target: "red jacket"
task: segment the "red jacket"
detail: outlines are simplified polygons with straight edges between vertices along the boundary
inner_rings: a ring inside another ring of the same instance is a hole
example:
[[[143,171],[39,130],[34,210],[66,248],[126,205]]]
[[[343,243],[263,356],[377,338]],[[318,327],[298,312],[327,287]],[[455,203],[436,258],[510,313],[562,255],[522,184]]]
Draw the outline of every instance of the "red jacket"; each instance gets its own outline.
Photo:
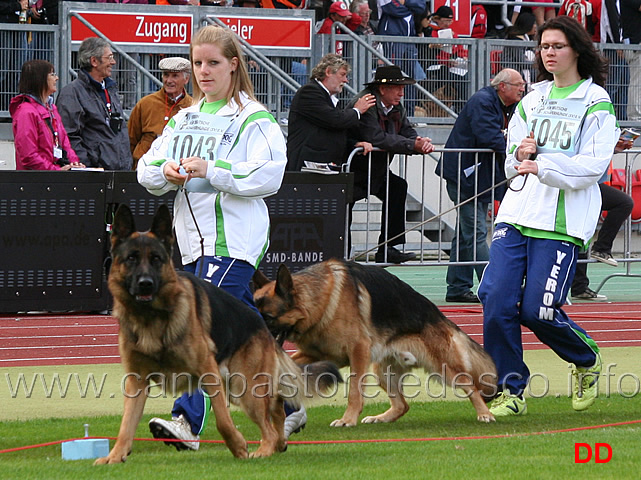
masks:
[[[452,46],[452,54],[447,53],[443,50],[439,50],[436,57],[439,62],[443,64],[448,65],[452,59],[457,57],[466,58],[468,57],[468,52],[464,45],[456,44]],[[439,38],[438,32],[439,28],[435,23],[432,23],[428,26],[431,30],[431,37],[435,38]],[[458,38],[458,34],[452,30],[452,38]]]
[[[361,17],[357,13],[352,13],[352,15],[345,25],[348,28],[352,31],[355,31],[361,23],[362,21]],[[334,22],[331,18],[327,17],[323,22],[321,27],[317,33],[322,34],[331,34],[331,28]],[[341,34],[345,33],[337,27],[335,33]]]
[[[591,35],[592,35],[592,41],[598,43],[600,42],[600,20],[601,16],[602,0],[587,0],[592,6],[592,13],[591,15],[593,31]],[[567,2],[563,2],[559,10],[558,15],[559,16],[568,14],[567,9]]]
[[[348,28],[352,31],[354,31],[360,26],[362,19],[358,14],[353,13],[351,17],[345,25]],[[332,34],[332,26],[335,21],[328,17],[326,17],[321,27],[317,33],[320,34]],[[343,54],[343,41],[336,41],[335,53],[342,56]],[[335,33],[340,34],[345,34],[340,28],[336,27]]]
[[[53,154],[54,142],[53,127],[58,133],[58,144],[65,152],[69,163],[80,162],[71,145],[56,106],[52,103],[53,122],[47,108],[30,95],[21,94],[11,99],[9,111],[12,117],[13,131],[15,142],[15,150],[16,170],[60,170],[61,166],[57,164]]]

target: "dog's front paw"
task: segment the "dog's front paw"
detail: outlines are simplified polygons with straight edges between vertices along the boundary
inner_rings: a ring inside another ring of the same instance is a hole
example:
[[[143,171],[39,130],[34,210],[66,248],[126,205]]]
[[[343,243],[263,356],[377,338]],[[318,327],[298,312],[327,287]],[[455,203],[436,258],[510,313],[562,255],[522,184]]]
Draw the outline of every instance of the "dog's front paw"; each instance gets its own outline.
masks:
[[[496,420],[492,413],[488,412],[487,414],[478,415],[476,419],[480,422],[487,423],[495,422]]]
[[[97,465],[114,464],[119,463],[123,463],[126,461],[127,455],[120,455],[122,456],[110,454],[109,456],[96,459],[93,465],[95,466]]]
[[[241,459],[246,459],[250,458],[248,448],[246,443],[243,438],[243,440],[242,444],[236,445],[236,446],[232,448],[230,446],[230,450],[234,457]]]
[[[381,415],[376,415],[378,416],[368,416],[364,417],[361,421],[361,423],[365,424],[386,423],[381,417]]]
[[[330,426],[335,427],[352,427],[356,425],[356,421],[347,421],[343,419],[338,419],[331,422]]]

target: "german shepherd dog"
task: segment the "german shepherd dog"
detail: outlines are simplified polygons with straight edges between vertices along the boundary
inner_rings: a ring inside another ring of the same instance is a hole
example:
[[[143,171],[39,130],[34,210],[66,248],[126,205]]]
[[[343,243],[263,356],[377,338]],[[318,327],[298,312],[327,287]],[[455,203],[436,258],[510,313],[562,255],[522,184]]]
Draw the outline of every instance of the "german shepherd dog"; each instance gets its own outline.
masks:
[[[347,408],[342,418],[332,421],[331,426],[355,426],[363,407],[363,398],[360,392],[363,378],[371,364],[381,387],[386,390],[391,402],[390,408],[382,414],[364,417],[362,423],[394,422],[409,410],[398,380],[413,367],[421,367],[427,371],[440,374],[448,384],[463,389],[477,411],[477,419],[482,422],[495,421],[486,404],[496,395],[496,368],[490,356],[455,324],[446,318],[434,304],[407,284],[382,268],[338,260],[328,260],[291,275],[285,264],[280,266],[275,281],[270,281],[258,270],[254,276],[255,302],[273,333],[279,332],[297,345],[298,350],[293,356],[297,363],[306,363],[318,360],[330,360],[340,367],[350,365],[351,376]]]
[[[96,464],[124,462],[131,452],[134,435],[142,415],[150,380],[161,383],[165,389],[174,378],[202,380],[202,387],[210,397],[218,430],[232,454],[240,458],[248,457],[247,443],[232,421],[224,392],[246,392],[232,396],[261,431],[261,445],[251,456],[264,457],[286,449],[284,430],[284,398],[294,407],[299,407],[306,388],[300,367],[278,346],[261,316],[238,299],[207,282],[185,272],[176,272],[171,260],[173,241],[171,216],[167,207],[161,206],[153,219],[151,231],[137,233],[130,209],[122,204],[116,212],[111,235],[112,264],[108,284],[114,299],[113,315],[119,320],[119,353],[126,372],[124,410],[119,433],[115,444],[108,456],[97,460]],[[322,375],[321,380],[331,383],[332,375]],[[330,388],[329,383],[319,387]],[[334,373],[340,375],[335,366]]]

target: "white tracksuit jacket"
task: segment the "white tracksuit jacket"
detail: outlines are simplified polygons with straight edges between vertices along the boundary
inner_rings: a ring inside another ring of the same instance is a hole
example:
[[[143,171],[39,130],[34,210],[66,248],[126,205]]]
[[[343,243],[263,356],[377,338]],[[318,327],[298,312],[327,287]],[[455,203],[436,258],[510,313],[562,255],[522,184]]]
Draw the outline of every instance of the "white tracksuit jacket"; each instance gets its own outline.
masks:
[[[219,191],[215,194],[190,192],[189,197],[200,231],[204,239],[204,256],[223,256],[243,260],[257,268],[269,245],[269,214],[263,198],[275,194],[281,185],[287,160],[285,141],[279,126],[263,106],[241,93],[242,109],[232,100],[217,112],[216,116],[226,116],[233,119],[218,150],[217,162],[209,162],[207,178],[213,187]],[[200,111],[204,99],[196,105],[183,109],[167,124],[161,136],[154,141],[149,151],[141,157],[137,167],[137,179],[151,194],[162,195],[179,187],[168,182],[163,173],[164,162],[172,160],[168,153],[174,125],[178,125],[187,113]],[[199,234],[186,202],[184,190],[180,189],[176,197],[174,209],[174,224],[183,264],[192,263],[202,256]]]
[[[568,95],[568,99],[575,98],[584,100],[587,110],[583,125],[577,135],[576,154],[569,156],[563,153],[541,153],[537,154],[538,175],[530,175],[522,191],[517,192],[508,190],[502,202],[495,223],[505,222],[546,231],[564,233],[588,243],[595,231],[601,209],[601,199],[598,182],[608,167],[620,133],[608,93],[589,78]],[[553,85],[553,81],[544,81],[533,85],[533,91],[521,100],[509,124],[505,170],[507,178],[516,177],[518,163],[515,154],[523,138],[528,136],[528,118],[534,109],[543,99],[548,98]],[[523,184],[523,177],[514,180],[511,188],[518,189]],[[559,223],[561,208],[565,214],[565,226]]]

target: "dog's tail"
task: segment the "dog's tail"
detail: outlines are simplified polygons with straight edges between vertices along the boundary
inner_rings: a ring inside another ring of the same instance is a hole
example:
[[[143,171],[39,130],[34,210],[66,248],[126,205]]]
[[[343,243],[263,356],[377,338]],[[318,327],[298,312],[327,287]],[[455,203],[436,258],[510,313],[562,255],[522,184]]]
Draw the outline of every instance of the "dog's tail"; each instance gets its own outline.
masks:
[[[295,363],[293,359],[283,350],[279,349],[277,354],[278,360],[278,365],[279,383],[278,387],[280,395],[294,408],[300,408],[305,401],[336,389],[339,383],[344,382],[339,370],[333,363],[325,361],[312,363],[301,367]]]
[[[497,395],[497,382],[498,378],[496,366],[490,355],[476,342],[460,330],[459,341],[465,345],[466,354],[467,372],[472,378],[475,386],[481,394],[486,403],[492,400]]]

